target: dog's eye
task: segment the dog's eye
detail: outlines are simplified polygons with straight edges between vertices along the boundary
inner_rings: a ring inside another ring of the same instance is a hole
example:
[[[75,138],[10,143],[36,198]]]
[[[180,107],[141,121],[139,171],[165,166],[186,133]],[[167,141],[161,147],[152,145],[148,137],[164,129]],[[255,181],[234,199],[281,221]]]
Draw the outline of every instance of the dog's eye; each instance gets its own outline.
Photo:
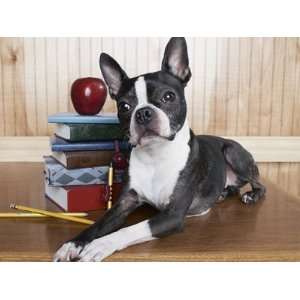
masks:
[[[172,102],[175,98],[175,94],[173,92],[169,91],[165,93],[162,98],[161,101],[165,103],[168,102]]]
[[[118,106],[119,111],[122,112],[127,112],[131,110],[131,106],[127,103],[125,102],[121,102]]]

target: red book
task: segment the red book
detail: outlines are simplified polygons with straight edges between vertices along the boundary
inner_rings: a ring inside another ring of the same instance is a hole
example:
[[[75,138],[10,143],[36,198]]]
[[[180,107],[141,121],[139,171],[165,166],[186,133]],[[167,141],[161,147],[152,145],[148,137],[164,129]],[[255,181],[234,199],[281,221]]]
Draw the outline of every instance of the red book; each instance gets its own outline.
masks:
[[[78,186],[52,187],[45,183],[45,193],[47,197],[51,199],[54,203],[67,212],[85,212],[94,210],[105,209],[107,204],[109,190],[107,185],[100,185]],[[113,187],[113,201],[117,199],[121,189],[121,184],[114,183],[112,189]]]

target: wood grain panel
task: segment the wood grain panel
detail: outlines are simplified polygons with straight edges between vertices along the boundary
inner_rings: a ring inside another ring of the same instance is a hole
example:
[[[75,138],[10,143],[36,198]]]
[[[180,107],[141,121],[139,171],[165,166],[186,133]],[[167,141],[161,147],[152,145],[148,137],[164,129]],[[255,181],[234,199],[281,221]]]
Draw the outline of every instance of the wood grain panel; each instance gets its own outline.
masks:
[[[147,72],[148,72],[148,58],[149,52],[148,43],[148,39],[146,38],[138,38],[136,39],[137,47],[137,74],[143,74]]]
[[[192,101],[192,111],[191,118],[192,128],[197,132],[204,132],[204,110],[205,88],[205,72],[206,64],[205,66],[206,56],[206,40],[198,38],[194,42],[193,53],[197,53],[197,55],[194,55],[193,64],[191,65],[192,73],[191,85],[192,87],[192,99],[196,99],[196,101]]]
[[[274,39],[270,38],[264,38],[263,42],[262,61],[261,86],[260,111],[259,130],[260,135],[271,135],[271,117],[270,119],[271,114],[272,100],[273,102],[272,95],[273,88],[274,64]]]
[[[67,51],[67,56],[68,70],[67,79],[68,77],[67,86],[67,91],[70,91],[72,83],[78,78],[80,77],[81,67],[80,56],[81,58],[80,45],[80,39],[78,38],[70,38],[69,40],[68,38]],[[68,97],[69,101],[67,101],[67,106],[69,111],[75,111],[70,100],[69,95]],[[61,102],[64,99],[60,99]]]
[[[216,60],[217,64],[216,77],[216,104],[215,127],[215,133],[222,135],[226,135],[227,106],[228,92],[228,57],[229,59],[228,52],[228,48],[229,40],[225,38],[221,38],[217,40],[217,55]]]
[[[16,135],[15,126],[14,101],[14,82],[13,78],[14,72],[15,58],[13,50],[13,46],[14,40],[9,39],[5,38],[1,40],[1,52],[2,74],[3,78],[2,79],[2,93],[3,111],[4,117],[2,121],[5,122],[5,135]]]
[[[58,100],[57,81],[57,39],[53,38],[45,38],[45,58],[46,78],[46,92],[47,106],[47,110],[48,114],[52,114],[58,111],[58,105],[57,98]],[[50,134],[52,126],[48,123],[47,130]]]
[[[275,38],[274,45],[275,49],[274,50],[274,64],[272,88],[272,102],[270,118],[271,118],[271,135],[280,135],[281,131],[281,114],[283,105],[284,95],[284,83],[287,76],[286,71],[286,57],[287,43],[286,38]]]
[[[300,82],[300,38],[298,38],[296,42],[296,55],[295,62],[296,66],[295,75],[295,87],[294,102],[292,107],[293,109],[291,112],[290,116],[291,116],[293,120],[292,129],[292,135],[299,135],[300,133]]]
[[[215,134],[215,123],[216,117],[215,119],[216,109],[216,91],[215,87],[216,83],[217,65],[217,56],[218,46],[217,39],[213,38],[207,39],[206,48],[205,74],[205,88],[204,109],[203,107],[204,113],[204,131],[209,134]]]
[[[37,108],[37,102],[36,87],[35,83],[36,79],[35,72],[36,74],[35,53],[35,39],[31,38],[24,38],[24,55],[25,75],[24,73],[25,81],[25,92],[24,96],[25,102],[25,109],[27,116],[27,130],[26,135],[34,135],[32,136],[38,135],[38,121],[37,117],[38,113]],[[57,102],[57,96],[56,99],[46,99],[50,103]],[[55,91],[57,91],[57,87],[55,85]],[[54,65],[57,65],[56,61]],[[41,98],[40,101],[44,101]],[[22,124],[17,125],[21,126]],[[53,60],[51,63],[53,64]]]
[[[87,77],[91,75],[91,66],[93,62],[91,59],[90,46],[91,46],[90,43],[91,40],[92,39],[84,37],[86,38],[79,38],[79,61],[80,77]]]
[[[237,130],[238,128],[237,135],[248,135],[249,109],[250,88],[251,80],[251,66],[253,55],[253,39],[243,38],[238,42],[240,42],[239,71],[240,76],[239,81],[239,89],[238,106],[238,110],[236,118],[237,122]]]
[[[287,190],[288,190],[291,195],[295,195],[299,197],[300,197],[300,164],[296,164],[290,163],[289,168],[289,181]]]
[[[297,39],[286,39],[285,68],[285,74],[283,82],[282,103],[281,116],[280,120],[281,130],[280,135],[292,135],[293,129],[293,118],[294,112],[289,110],[294,107],[294,103],[296,94],[296,68],[297,64],[296,60],[297,54]]]
[[[236,117],[238,113],[239,86],[240,74],[239,64],[240,48],[239,39],[235,38],[230,38],[228,46],[228,73],[227,81],[228,85],[227,90],[226,118],[226,135],[236,135],[238,126],[237,122]]]
[[[248,115],[248,135],[259,135],[259,124],[260,112],[261,94],[262,68],[262,62],[263,38],[253,38],[252,42],[250,72],[249,92]]]
[[[36,70],[35,75],[36,102],[37,106],[37,123],[38,121],[37,134],[39,135],[43,135],[43,132],[47,132],[48,128],[47,121],[48,110],[46,84],[49,71],[46,67],[46,38],[36,38],[35,41],[35,66]]]
[[[185,95],[187,102],[187,115],[189,126],[193,125],[192,124],[192,116],[193,114],[192,109],[193,95],[192,84],[189,84],[186,89],[185,91]],[[194,39],[190,38],[187,38],[187,43],[190,45],[191,53],[189,60],[189,62],[191,65],[192,67],[194,60],[193,50],[194,48]],[[163,43],[161,44],[161,48],[162,54],[161,52],[161,57],[163,57],[164,47],[165,43],[167,43],[168,39],[164,39]]]
[[[206,133],[222,135],[269,135],[280,136],[300,135],[300,59],[298,38],[195,38],[187,38],[191,67],[193,76],[186,90],[189,121],[196,133]],[[100,37],[98,38],[0,38],[0,132],[0,136],[47,135],[52,134],[53,126],[47,126],[47,114],[59,111],[73,111],[70,99],[70,86],[76,78],[83,76],[101,77],[98,60],[102,50],[115,57],[130,76],[160,69],[164,48],[168,38],[150,38]],[[103,111],[116,111],[115,103],[108,98]]]
[[[0,121],[1,119],[0,126],[0,134],[1,136],[5,135],[5,126],[6,120],[5,122],[4,104],[4,93],[3,86],[4,84],[3,69],[2,55],[0,55]]]
[[[2,110],[3,118],[1,121],[6,123],[3,127],[5,135],[22,135],[26,134],[26,115],[24,95],[25,92],[24,87],[24,47],[22,38],[17,38],[13,39],[5,38],[0,40],[1,68],[1,80],[2,84],[1,86]],[[18,124],[23,124],[23,126],[19,126]]]

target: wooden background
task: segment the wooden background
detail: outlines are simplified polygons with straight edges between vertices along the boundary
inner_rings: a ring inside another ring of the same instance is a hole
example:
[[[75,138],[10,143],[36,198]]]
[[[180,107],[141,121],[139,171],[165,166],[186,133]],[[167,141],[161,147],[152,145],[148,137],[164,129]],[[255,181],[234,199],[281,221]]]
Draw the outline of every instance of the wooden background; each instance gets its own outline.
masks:
[[[211,133],[221,135],[300,135],[300,64],[299,39],[295,38],[189,38],[188,43],[191,67],[193,75],[186,92],[189,108],[189,120],[196,133]],[[59,111],[71,110],[69,92],[71,83],[78,77],[89,76],[101,77],[98,62],[99,55],[103,50],[114,56],[121,64],[130,76],[159,69],[167,38],[0,38],[0,79],[0,135],[10,136],[21,135],[47,135],[53,131],[47,124],[47,115]],[[105,109],[109,111],[115,109],[114,103],[108,100]]]
[[[231,136],[300,136],[300,38],[188,38],[190,63],[193,75],[186,92],[189,109],[189,121],[195,132]],[[159,69],[167,38],[0,38],[0,136],[42,136],[52,134],[54,128],[46,123],[48,114],[72,110],[69,93],[70,86],[76,78],[88,76],[101,77],[98,62],[99,54],[104,51],[114,56],[124,68],[130,76]],[[300,196],[299,180],[300,168],[298,163],[286,163],[276,162],[260,164],[261,173],[282,185],[285,190]],[[107,100],[104,111],[115,111],[114,101]]]

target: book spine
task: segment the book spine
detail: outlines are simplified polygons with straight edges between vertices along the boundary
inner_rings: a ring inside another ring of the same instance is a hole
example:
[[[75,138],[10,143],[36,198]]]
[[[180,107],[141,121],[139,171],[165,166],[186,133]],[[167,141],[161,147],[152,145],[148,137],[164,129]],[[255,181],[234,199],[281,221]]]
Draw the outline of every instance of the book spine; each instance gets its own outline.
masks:
[[[119,125],[109,125],[105,124],[95,125],[77,125],[73,124],[69,127],[70,129],[70,141],[75,142],[86,141],[109,140],[119,140],[124,138],[124,135]]]
[[[77,151],[91,151],[102,150],[100,151],[108,150],[112,151],[115,147],[113,142],[105,142],[96,144],[90,143],[74,143],[56,144],[52,144],[50,149],[54,152],[58,152]],[[129,147],[128,143],[124,142],[119,143],[121,151],[122,150],[129,150]]]
[[[66,155],[66,166],[64,166],[68,169],[85,168],[104,165],[109,165],[112,160],[113,155],[114,151],[102,151],[104,152],[100,154],[102,155],[95,155],[94,153],[90,153],[90,155],[79,156],[75,156],[67,154]]]

